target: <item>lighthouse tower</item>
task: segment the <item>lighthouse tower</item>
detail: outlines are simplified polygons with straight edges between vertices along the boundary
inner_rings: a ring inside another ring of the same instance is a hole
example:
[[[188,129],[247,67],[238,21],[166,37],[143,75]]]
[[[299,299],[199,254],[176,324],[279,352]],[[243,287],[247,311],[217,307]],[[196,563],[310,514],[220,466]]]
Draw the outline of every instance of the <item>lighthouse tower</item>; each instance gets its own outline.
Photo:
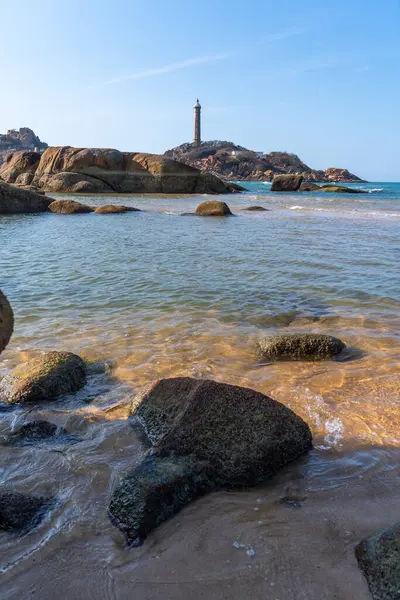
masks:
[[[194,136],[193,143],[196,145],[200,145],[201,141],[201,106],[198,99],[195,105],[194,106]]]

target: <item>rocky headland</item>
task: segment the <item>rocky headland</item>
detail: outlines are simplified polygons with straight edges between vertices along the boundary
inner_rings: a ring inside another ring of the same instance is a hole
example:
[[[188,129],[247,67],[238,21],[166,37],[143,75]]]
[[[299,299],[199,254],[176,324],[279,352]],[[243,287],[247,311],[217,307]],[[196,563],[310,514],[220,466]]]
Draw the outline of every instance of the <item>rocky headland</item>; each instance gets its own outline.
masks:
[[[141,193],[208,194],[229,193],[237,190],[235,186],[221,180],[211,173],[203,172],[196,168],[164,156],[154,154],[131,152],[121,152],[115,149],[77,148],[65,146],[48,148],[42,153],[23,150],[7,154],[0,168],[0,177],[7,183],[24,187],[28,186],[39,191],[51,192],[99,194],[104,193]]]
[[[297,155],[285,152],[276,152],[266,153],[256,152],[227,141],[205,141],[198,145],[191,143],[186,143],[167,151],[165,156],[213,174],[224,179],[266,181],[272,181],[275,175],[296,173],[303,176],[306,181],[333,182],[363,182],[359,177],[342,168],[329,168],[325,170],[315,170],[304,163]]]
[[[10,152],[25,150],[32,150],[42,151],[49,147],[47,143],[41,141],[39,137],[35,134],[33,130],[27,127],[23,127],[18,130],[14,129],[8,130],[6,134],[0,134],[0,166],[3,161],[5,156]]]

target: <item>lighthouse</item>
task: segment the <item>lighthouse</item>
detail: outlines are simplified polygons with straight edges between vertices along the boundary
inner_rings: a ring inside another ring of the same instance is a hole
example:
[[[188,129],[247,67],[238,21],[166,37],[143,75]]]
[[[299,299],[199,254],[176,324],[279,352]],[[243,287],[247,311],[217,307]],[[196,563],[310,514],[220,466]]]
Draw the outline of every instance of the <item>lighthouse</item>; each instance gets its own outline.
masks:
[[[194,106],[194,135],[193,144],[196,145],[200,145],[201,141],[201,106],[198,99],[195,105]]]

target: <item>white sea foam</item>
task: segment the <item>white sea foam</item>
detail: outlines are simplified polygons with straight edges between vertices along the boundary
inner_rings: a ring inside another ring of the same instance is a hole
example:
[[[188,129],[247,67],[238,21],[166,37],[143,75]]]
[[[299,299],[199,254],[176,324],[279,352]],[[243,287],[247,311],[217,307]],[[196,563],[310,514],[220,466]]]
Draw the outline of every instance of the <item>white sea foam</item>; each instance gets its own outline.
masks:
[[[306,207],[298,205],[296,205],[288,208],[291,210],[301,210],[306,209]]]

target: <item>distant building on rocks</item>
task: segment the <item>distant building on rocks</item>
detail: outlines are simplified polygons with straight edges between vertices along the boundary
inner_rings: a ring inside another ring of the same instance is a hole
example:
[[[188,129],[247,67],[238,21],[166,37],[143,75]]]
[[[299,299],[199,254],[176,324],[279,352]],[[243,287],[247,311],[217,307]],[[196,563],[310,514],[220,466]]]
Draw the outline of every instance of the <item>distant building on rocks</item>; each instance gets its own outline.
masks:
[[[195,105],[194,106],[194,137],[193,142],[196,146],[201,144],[201,106],[198,99]]]

